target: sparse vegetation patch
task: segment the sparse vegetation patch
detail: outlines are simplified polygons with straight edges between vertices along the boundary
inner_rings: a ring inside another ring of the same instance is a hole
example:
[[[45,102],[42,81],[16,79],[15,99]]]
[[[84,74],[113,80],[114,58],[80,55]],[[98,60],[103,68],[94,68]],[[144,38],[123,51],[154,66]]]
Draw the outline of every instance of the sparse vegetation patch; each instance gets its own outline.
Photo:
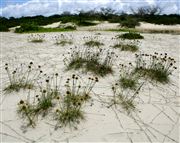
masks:
[[[55,44],[57,45],[66,46],[64,45],[69,45],[73,44],[72,40],[72,36],[67,37],[69,36],[62,34],[60,36],[56,36],[54,37],[55,41]]]
[[[141,74],[143,76],[150,78],[152,80],[162,83],[168,83],[169,81],[169,77],[175,69],[177,69],[178,68],[173,65],[177,62],[172,58],[167,56],[166,52],[165,55],[161,54],[158,54],[156,51],[153,55],[151,54],[141,54],[137,55],[136,53],[136,65],[135,72]]]
[[[84,48],[83,50],[77,47],[73,49],[69,55],[69,56],[64,58],[64,62],[66,66],[67,70],[75,69],[76,70],[78,69],[82,69],[86,72],[91,72],[95,74],[95,75],[102,76],[102,77],[108,74],[113,73],[112,64],[113,66],[113,61],[115,58],[116,57],[114,52],[111,52],[100,49]]]
[[[98,37],[87,37],[85,38],[86,42],[84,44],[85,46],[92,47],[99,47],[105,45],[99,41]]]
[[[40,76],[41,72],[42,71],[38,68],[36,69],[33,64],[33,62],[30,62],[29,65],[21,65],[18,67],[14,69],[11,69],[9,65],[8,64],[8,63],[5,64],[5,68],[8,78],[9,82],[7,87],[4,88],[4,91],[8,93],[10,93],[14,91],[18,92],[21,89],[33,89],[35,86],[35,79],[36,79]],[[35,75],[35,76],[32,75],[36,74]]]
[[[39,34],[30,34],[32,35],[28,36],[28,41],[31,42],[36,43],[40,43],[44,42],[45,36],[45,34],[41,35]]]

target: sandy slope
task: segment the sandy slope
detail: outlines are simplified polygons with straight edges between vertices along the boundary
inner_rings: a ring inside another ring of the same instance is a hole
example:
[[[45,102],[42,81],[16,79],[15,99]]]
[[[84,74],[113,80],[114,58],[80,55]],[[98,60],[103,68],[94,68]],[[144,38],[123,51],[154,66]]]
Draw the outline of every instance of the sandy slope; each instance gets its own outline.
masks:
[[[180,106],[179,98],[180,99],[178,88],[179,90],[178,79],[178,71],[175,71],[171,78],[171,83],[167,85],[159,85],[155,86],[149,83],[146,83],[137,100],[137,107],[139,111],[133,114],[132,118],[123,113],[118,113],[117,117],[115,113],[112,109],[106,108],[99,100],[96,94],[102,95],[101,98],[105,100],[110,95],[112,95],[111,90],[111,84],[115,82],[118,78],[118,70],[117,65],[120,63],[127,63],[134,60],[134,54],[127,52],[122,52],[118,50],[115,50],[116,54],[120,57],[115,61],[114,66],[115,73],[104,78],[101,78],[100,81],[93,90],[95,94],[92,94],[94,107],[88,105],[85,107],[86,121],[79,125],[78,130],[60,129],[56,131],[54,129],[55,122],[50,117],[48,118],[40,119],[36,128],[35,129],[29,128],[24,130],[22,120],[17,117],[16,112],[17,102],[21,99],[26,99],[27,92],[23,91],[6,95],[4,94],[3,89],[6,85],[7,81],[7,76],[3,68],[6,62],[10,62],[14,67],[19,63],[23,63],[32,61],[36,64],[41,65],[45,72],[49,74],[57,72],[65,79],[73,73],[79,73],[77,72],[64,72],[63,58],[62,55],[67,53],[73,45],[71,46],[62,47],[54,45],[53,36],[60,34],[61,33],[46,33],[46,40],[44,43],[36,44],[27,42],[27,34],[1,33],[1,64],[0,68],[1,78],[1,103],[0,101],[1,109],[1,119],[0,123],[1,129],[1,140],[4,142],[17,142],[24,141],[29,142],[33,141],[44,142],[75,141],[80,142],[78,141],[115,142],[151,142],[179,142],[178,133],[179,128]],[[178,43],[180,36],[175,35],[157,34],[143,34],[145,38],[141,43],[140,50],[141,52],[150,53],[158,52],[163,53],[167,52],[169,56],[171,56],[177,60],[177,67],[179,64],[179,47]],[[73,38],[74,45],[83,45],[84,41],[82,40],[84,36],[94,36],[96,32],[90,32],[81,31],[77,32],[70,32],[64,33],[73,35],[74,39]],[[107,49],[116,42],[110,39],[118,33],[108,32],[101,32],[100,39],[104,44],[104,48]],[[82,74],[83,78],[90,76],[88,75]],[[31,91],[32,94],[37,91]],[[118,115],[119,121],[117,118]]]

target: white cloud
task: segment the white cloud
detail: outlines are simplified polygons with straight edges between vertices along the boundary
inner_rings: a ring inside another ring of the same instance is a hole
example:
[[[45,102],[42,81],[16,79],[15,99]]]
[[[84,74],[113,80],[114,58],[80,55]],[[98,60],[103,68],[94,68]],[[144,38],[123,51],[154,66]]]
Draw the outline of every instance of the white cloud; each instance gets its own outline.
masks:
[[[171,3],[171,7],[168,6],[169,4],[167,0],[162,3],[162,1],[160,0],[111,0],[30,0],[29,2],[12,5],[10,5],[10,4],[5,7],[1,9],[1,15],[7,17],[12,17],[10,16],[17,17],[26,16],[43,15],[47,16],[49,15],[62,13],[64,11],[76,12],[80,10],[85,10],[98,9],[102,7],[109,7],[116,10],[117,11],[123,11],[127,12],[130,11],[130,8],[135,8],[146,5],[157,5],[155,4],[161,5],[161,4],[165,6],[167,3],[167,11],[164,10],[165,13],[177,13],[178,11],[178,7],[177,9],[178,4],[177,0],[172,0]]]

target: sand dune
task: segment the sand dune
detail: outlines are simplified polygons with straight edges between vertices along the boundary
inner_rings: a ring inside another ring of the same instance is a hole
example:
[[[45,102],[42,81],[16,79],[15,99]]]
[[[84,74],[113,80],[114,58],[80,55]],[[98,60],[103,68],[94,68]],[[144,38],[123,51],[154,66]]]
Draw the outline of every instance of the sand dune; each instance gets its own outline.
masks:
[[[73,35],[73,45],[68,45],[64,47],[55,45],[52,37],[62,34],[60,33],[45,33],[45,41],[42,43],[32,43],[27,41],[28,35],[30,34],[1,33],[1,68],[0,72],[1,76],[1,118],[0,123],[2,136],[1,141],[6,142],[59,142],[63,141],[68,142],[145,142],[179,142],[179,134],[178,136],[180,111],[178,76],[178,70],[173,73],[170,78],[171,79],[170,84],[163,85],[162,84],[153,85],[147,81],[136,101],[138,111],[129,116],[122,112],[112,110],[111,108],[107,108],[100,100],[98,94],[102,100],[106,100],[110,94],[112,96],[111,86],[119,77],[118,65],[121,63],[125,63],[134,62],[135,57],[133,53],[120,51],[117,49],[114,50],[119,57],[114,63],[114,67],[115,73],[104,78],[100,78],[98,83],[93,90],[92,97],[93,106],[86,105],[85,109],[86,121],[82,122],[78,127],[78,130],[71,130],[67,128],[61,128],[57,130],[54,130],[55,123],[51,117],[43,118],[39,119],[37,126],[34,128],[24,128],[22,119],[19,118],[16,113],[18,103],[20,99],[27,99],[27,91],[14,92],[10,94],[6,94],[2,91],[7,84],[7,75],[4,69],[4,64],[8,62],[14,67],[20,63],[28,63],[31,61],[38,65],[42,65],[42,69],[48,74],[50,75],[55,72],[58,72],[64,80],[62,80],[62,85],[66,78],[72,75],[72,73],[77,73],[81,75],[84,80],[87,77],[92,74],[82,74],[77,71],[67,72],[64,71],[63,54],[67,54],[75,45],[77,45],[83,48],[83,36],[93,36],[97,35],[97,32],[77,31],[75,32],[68,32],[64,35]],[[177,61],[176,66],[179,66],[179,44],[180,36],[176,35],[162,34],[142,34],[145,39],[141,40],[140,51],[148,54],[156,52],[162,53],[166,53]],[[112,32],[100,32],[99,38],[104,44],[103,48],[108,49],[116,42],[112,38],[118,33]],[[118,24],[112,24],[104,23],[96,26],[97,29],[112,28],[116,27]],[[152,28],[163,28],[163,26],[155,26]],[[141,28],[147,28],[146,24],[141,26]],[[31,92],[31,94],[36,94],[36,90]],[[148,24],[148,28],[153,26]],[[53,24],[53,27],[59,25]]]

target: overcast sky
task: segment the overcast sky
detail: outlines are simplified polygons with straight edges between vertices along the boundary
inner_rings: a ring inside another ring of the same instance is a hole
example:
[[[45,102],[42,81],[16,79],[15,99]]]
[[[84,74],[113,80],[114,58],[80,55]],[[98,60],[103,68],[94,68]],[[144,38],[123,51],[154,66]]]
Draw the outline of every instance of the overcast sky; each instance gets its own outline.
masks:
[[[179,15],[180,10],[179,5],[180,7],[180,0],[0,0],[1,1],[0,5],[0,9],[1,9],[0,15],[6,17],[16,17],[27,16],[42,15],[47,16],[55,14],[59,14],[65,11],[69,11],[70,12],[75,13],[81,10],[87,11],[85,10],[99,9],[102,7],[109,7],[117,11],[121,11],[130,12],[130,8],[134,8],[134,9],[138,7],[150,5],[157,5],[163,8],[163,13],[167,14],[178,13]]]

